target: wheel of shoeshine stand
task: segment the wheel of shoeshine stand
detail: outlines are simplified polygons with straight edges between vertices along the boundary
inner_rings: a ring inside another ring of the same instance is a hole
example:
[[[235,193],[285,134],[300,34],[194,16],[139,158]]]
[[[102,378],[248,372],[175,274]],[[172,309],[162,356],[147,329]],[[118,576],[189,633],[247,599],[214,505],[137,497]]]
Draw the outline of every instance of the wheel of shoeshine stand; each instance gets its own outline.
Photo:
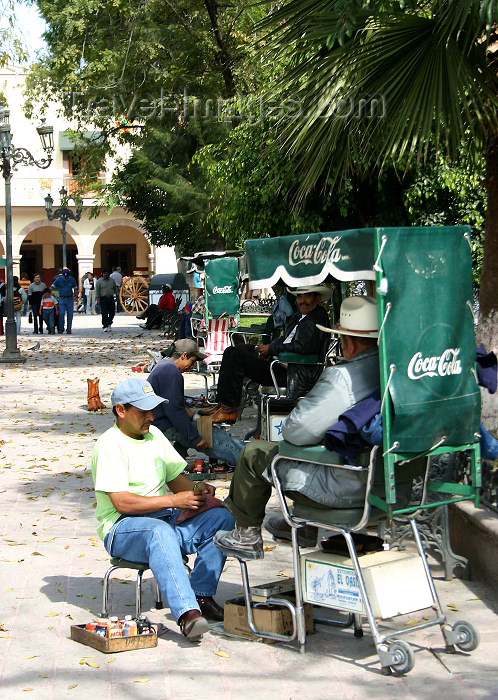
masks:
[[[452,627],[453,632],[458,633],[458,641],[454,644],[462,651],[470,652],[474,650],[478,647],[480,640],[479,632],[471,623],[463,620],[459,620]]]
[[[121,305],[125,312],[131,315],[137,315],[145,311],[148,306],[148,283],[146,279],[142,277],[131,277],[123,280],[119,294]]]
[[[390,666],[392,670],[399,674],[405,674],[412,670],[415,662],[413,651],[409,644],[402,640],[395,640],[389,644],[388,651],[393,655],[394,659]]]

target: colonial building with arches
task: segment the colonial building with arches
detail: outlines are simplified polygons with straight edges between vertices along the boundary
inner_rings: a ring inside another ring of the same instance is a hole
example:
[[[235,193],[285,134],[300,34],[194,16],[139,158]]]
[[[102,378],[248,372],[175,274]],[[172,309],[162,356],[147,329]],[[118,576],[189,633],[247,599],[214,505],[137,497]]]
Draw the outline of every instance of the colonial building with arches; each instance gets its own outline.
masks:
[[[11,183],[12,205],[12,245],[14,276],[25,272],[31,281],[35,273],[40,273],[45,284],[50,284],[62,265],[62,247],[61,222],[57,220],[49,221],[45,209],[45,197],[50,193],[54,200],[54,211],[59,205],[59,191],[63,186],[70,194],[74,189],[74,174],[69,140],[65,132],[72,127],[57,114],[57,104],[46,115],[47,123],[54,126],[54,146],[53,161],[48,169],[41,169],[34,165],[20,166],[13,171]],[[103,268],[121,267],[124,275],[140,274],[147,277],[157,272],[164,273],[176,272],[177,267],[174,248],[152,246],[148,241],[141,223],[123,209],[118,207],[109,212],[102,210],[97,217],[89,218],[94,204],[92,193],[84,195],[81,219],[77,222],[69,220],[66,225],[66,257],[73,276],[80,280],[87,271],[92,271],[99,277]],[[0,69],[0,87],[9,108],[13,144],[15,148],[27,148],[36,160],[44,156],[36,130],[37,122],[26,118],[22,109],[25,74],[25,69],[11,66]],[[6,248],[5,233],[5,196],[0,177],[0,257],[5,257]],[[109,181],[114,163],[109,162],[105,172],[99,173],[99,179],[104,182]],[[4,269],[0,268],[0,278],[4,278]],[[74,210],[73,200],[69,200],[69,207]]]

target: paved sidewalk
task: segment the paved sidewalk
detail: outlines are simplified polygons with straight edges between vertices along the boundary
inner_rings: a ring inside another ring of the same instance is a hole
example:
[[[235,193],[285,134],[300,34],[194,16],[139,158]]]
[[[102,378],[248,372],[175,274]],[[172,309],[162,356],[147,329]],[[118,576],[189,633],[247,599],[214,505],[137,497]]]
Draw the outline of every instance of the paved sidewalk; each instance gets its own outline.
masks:
[[[97,317],[75,316],[72,336],[32,336],[25,318],[18,345],[29,361],[24,365],[0,365],[1,414],[0,485],[3,506],[0,517],[0,686],[3,698],[94,698],[191,700],[195,698],[217,699],[378,698],[498,698],[498,655],[497,594],[480,582],[442,581],[440,568],[435,565],[436,584],[450,623],[467,618],[481,631],[481,646],[471,654],[446,655],[439,628],[433,627],[405,637],[415,649],[416,667],[405,677],[383,677],[367,627],[363,639],[355,639],[350,631],[319,626],[309,639],[307,653],[301,656],[293,645],[257,643],[208,632],[200,645],[192,645],[182,638],[167,609],[149,614],[153,621],[165,623],[169,629],[156,648],[106,656],[69,638],[70,624],[87,622],[101,610],[102,580],[109,559],[95,533],[94,500],[89,464],[93,441],[114,422],[110,407],[95,415],[86,411],[87,378],[100,377],[101,398],[108,408],[113,385],[132,375],[131,366],[148,359],[146,348],[160,350],[163,341],[157,332],[142,331],[134,318],[120,313],[111,334],[103,333]],[[268,535],[265,560],[249,564],[251,583],[270,582],[291,571],[290,547],[274,543]],[[134,577],[129,572],[111,586],[111,609],[121,615],[134,611]],[[238,562],[228,559],[217,597],[220,602],[242,592]],[[194,394],[203,391],[203,380],[186,374],[186,387]],[[233,433],[243,435],[254,419],[244,417]],[[227,481],[218,481],[218,496],[227,495]],[[153,602],[149,582],[145,586],[145,602]],[[30,349],[39,341],[40,349]]]

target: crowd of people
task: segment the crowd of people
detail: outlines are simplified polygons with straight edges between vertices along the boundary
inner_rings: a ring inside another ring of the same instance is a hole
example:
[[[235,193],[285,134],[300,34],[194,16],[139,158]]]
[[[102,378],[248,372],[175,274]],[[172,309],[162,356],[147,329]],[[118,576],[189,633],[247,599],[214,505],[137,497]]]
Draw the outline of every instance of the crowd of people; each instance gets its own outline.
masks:
[[[21,273],[21,278],[13,276],[13,309],[17,332],[21,333],[21,318],[27,315],[29,324],[33,326],[33,334],[43,334],[44,323],[48,334],[63,333],[72,334],[72,328],[75,304],[80,300],[78,311],[90,315],[101,314],[103,331],[110,332],[115,312],[121,310],[119,292],[123,279],[120,267],[113,267],[112,272],[102,269],[100,278],[96,279],[94,273],[90,271],[84,274],[79,285],[68,267],[64,266],[48,285],[42,280],[40,273],[35,273],[31,282],[26,273]],[[5,304],[6,294],[6,284],[0,280],[0,335],[4,334],[3,318],[6,314]]]

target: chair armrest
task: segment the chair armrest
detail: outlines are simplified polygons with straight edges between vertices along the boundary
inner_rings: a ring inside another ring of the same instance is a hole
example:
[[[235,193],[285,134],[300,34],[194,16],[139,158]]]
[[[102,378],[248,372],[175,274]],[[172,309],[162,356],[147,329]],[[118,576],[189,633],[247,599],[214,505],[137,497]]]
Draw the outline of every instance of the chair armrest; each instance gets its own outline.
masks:
[[[322,464],[335,464],[342,463],[338,455],[330,451],[323,445],[317,445],[297,446],[282,439],[278,444],[278,455],[287,457],[301,461],[307,461]]]
[[[281,352],[278,356],[278,361],[283,363],[306,364],[315,364],[319,363],[319,356],[316,354],[305,355],[297,353],[289,352]]]

